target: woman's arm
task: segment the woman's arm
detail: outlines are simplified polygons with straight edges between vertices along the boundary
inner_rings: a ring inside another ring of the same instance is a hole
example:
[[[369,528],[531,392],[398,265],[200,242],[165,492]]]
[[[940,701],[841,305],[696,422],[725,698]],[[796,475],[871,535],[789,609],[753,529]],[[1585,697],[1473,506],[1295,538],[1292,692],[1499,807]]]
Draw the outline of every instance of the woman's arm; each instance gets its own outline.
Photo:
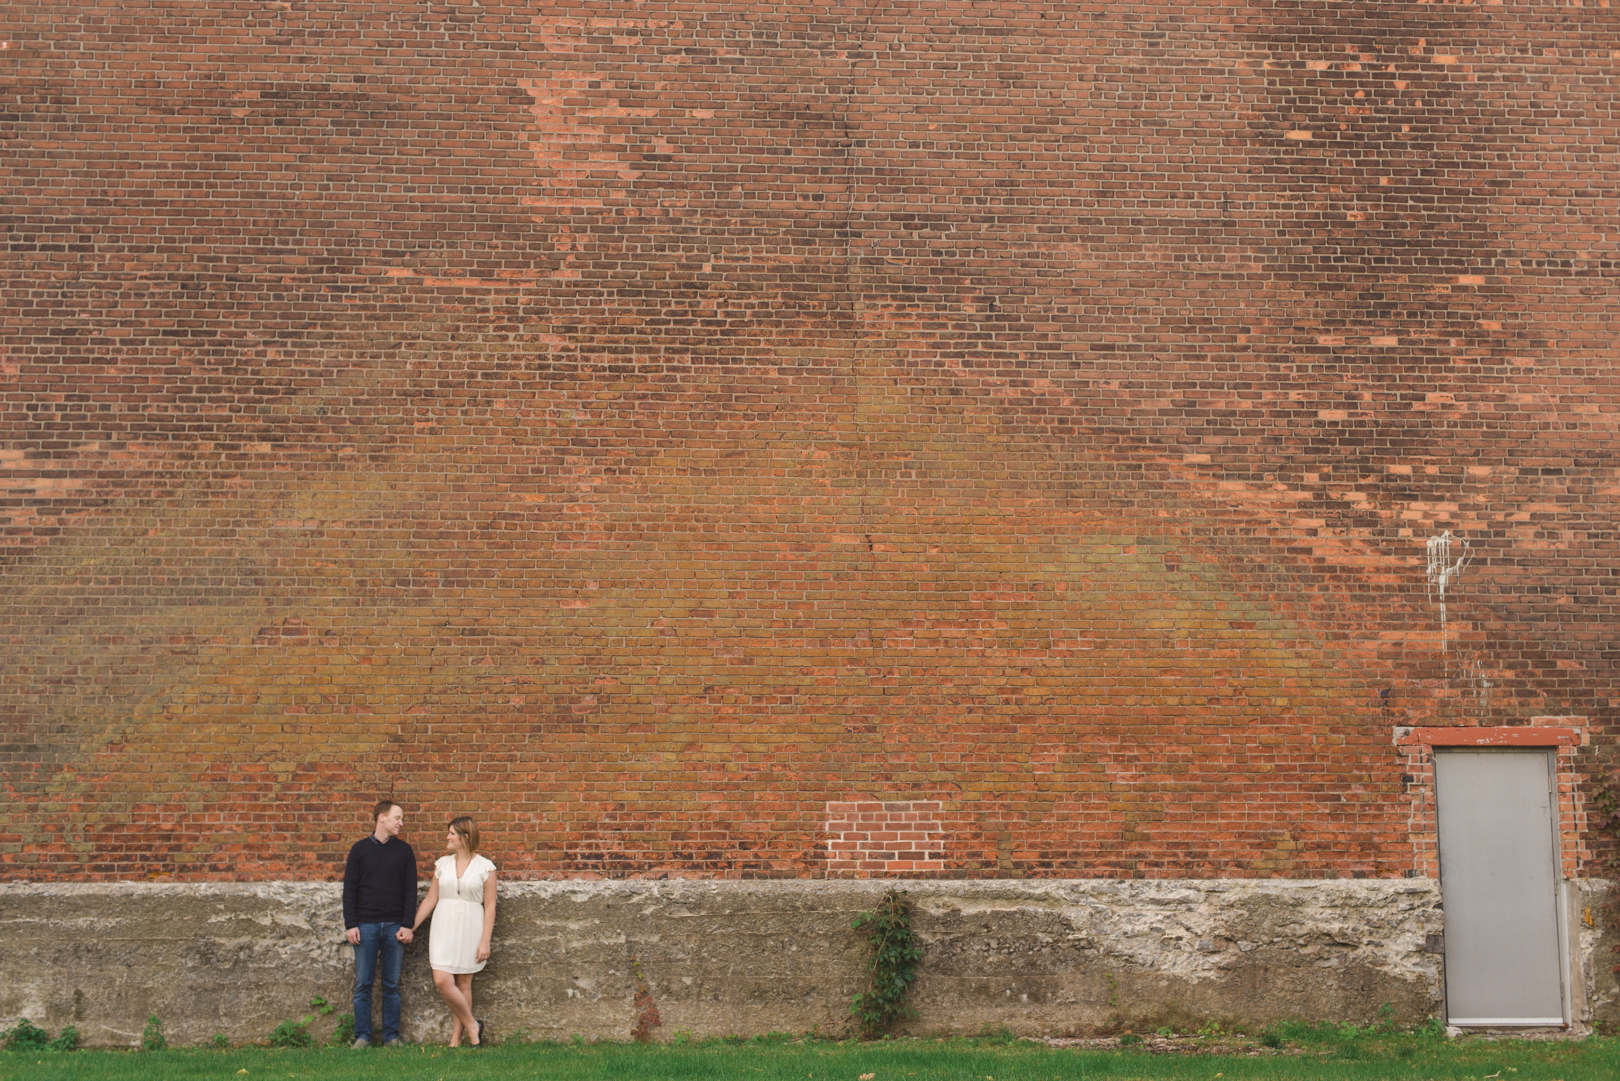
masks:
[[[437,904],[439,892],[439,882],[437,872],[431,879],[430,887],[415,915],[412,932],[419,928],[432,912]]]
[[[475,954],[475,961],[483,962],[489,958],[496,908],[496,895],[497,891],[496,872],[492,869],[484,883],[484,924],[481,942]]]

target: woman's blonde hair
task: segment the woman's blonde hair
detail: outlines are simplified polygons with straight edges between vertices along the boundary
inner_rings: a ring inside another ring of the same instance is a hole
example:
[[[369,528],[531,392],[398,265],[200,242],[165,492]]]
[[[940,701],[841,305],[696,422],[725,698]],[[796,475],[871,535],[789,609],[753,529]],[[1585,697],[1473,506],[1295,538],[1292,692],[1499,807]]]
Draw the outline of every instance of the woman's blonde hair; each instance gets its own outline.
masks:
[[[449,828],[455,831],[462,839],[469,853],[477,853],[480,840],[479,829],[473,817],[463,815],[455,818],[449,824]]]

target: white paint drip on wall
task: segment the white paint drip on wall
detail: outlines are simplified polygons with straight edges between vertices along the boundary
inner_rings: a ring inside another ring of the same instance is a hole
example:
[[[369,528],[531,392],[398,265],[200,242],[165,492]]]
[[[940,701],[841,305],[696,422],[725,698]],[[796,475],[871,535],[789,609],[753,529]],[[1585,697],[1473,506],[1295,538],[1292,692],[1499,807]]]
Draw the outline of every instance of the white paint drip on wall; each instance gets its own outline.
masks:
[[[1465,538],[1454,538],[1448,530],[1426,542],[1427,567],[1426,572],[1427,595],[1432,599],[1438,594],[1438,598],[1442,635],[1442,652],[1448,649],[1446,593],[1448,589],[1458,580],[1463,569],[1469,561],[1468,542]]]
[[[1468,686],[1480,709],[1482,717],[1488,724],[1491,714],[1491,705],[1492,691],[1495,686],[1494,682],[1486,677],[1486,670],[1480,655],[1476,652],[1466,667],[1466,675]]]

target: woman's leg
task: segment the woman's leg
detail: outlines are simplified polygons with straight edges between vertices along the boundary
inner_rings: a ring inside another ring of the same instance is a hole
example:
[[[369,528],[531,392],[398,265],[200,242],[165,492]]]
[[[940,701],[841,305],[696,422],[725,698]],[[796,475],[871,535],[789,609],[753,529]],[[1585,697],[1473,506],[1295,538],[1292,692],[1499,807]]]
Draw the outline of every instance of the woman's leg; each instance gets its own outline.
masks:
[[[458,1046],[463,1032],[470,1033],[476,1031],[476,1024],[471,1015],[469,1001],[461,992],[455,975],[445,971],[434,969],[433,976],[435,987],[450,1010],[455,1021],[450,1046]]]
[[[472,973],[462,973],[455,976],[456,987],[462,994],[466,1002],[469,1016],[473,1014],[472,999]],[[476,1045],[482,1043],[481,1025],[476,1025],[468,1030],[469,1036],[476,1031],[477,1037],[471,1041]]]

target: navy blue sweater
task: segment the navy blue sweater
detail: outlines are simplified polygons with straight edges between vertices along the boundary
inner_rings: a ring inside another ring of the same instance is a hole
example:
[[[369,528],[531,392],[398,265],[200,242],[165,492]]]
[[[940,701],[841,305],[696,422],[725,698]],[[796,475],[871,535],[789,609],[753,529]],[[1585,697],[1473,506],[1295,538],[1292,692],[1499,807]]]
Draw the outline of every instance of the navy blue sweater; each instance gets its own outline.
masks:
[[[343,908],[346,931],[362,923],[396,922],[407,928],[412,927],[417,899],[417,869],[415,855],[409,844],[395,837],[386,843],[379,843],[374,836],[368,836],[352,846],[347,859],[344,876]]]

